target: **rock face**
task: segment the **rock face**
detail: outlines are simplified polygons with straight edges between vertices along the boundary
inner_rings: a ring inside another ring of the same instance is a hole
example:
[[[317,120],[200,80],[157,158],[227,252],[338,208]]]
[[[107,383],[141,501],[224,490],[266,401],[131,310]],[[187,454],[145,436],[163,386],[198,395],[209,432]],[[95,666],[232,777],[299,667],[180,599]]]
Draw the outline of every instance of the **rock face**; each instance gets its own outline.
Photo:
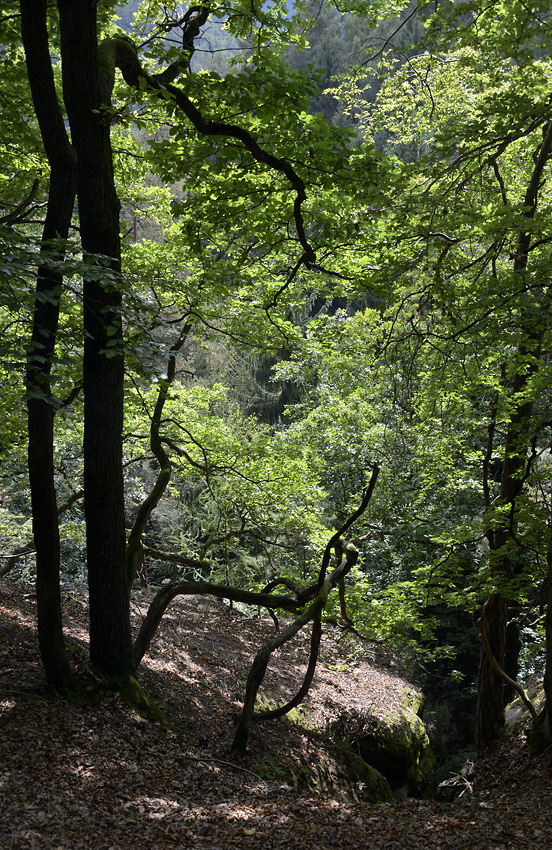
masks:
[[[402,708],[382,720],[370,714],[358,715],[354,718],[347,718],[348,723],[344,724],[342,719],[340,731],[344,731],[353,750],[358,753],[367,764],[374,768],[385,777],[396,797],[411,797],[428,798],[432,796],[435,760],[425,728],[420,716],[423,709],[423,697],[412,689],[405,689]]]

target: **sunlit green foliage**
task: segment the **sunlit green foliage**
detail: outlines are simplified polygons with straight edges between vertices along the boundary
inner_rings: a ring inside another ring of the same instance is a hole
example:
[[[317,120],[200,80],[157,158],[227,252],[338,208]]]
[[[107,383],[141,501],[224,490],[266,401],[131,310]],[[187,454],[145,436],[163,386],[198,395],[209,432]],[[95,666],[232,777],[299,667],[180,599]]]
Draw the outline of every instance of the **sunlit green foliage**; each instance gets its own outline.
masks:
[[[439,622],[432,605],[477,612],[488,593],[500,592],[528,611],[543,579],[550,517],[550,294],[552,211],[548,160],[531,185],[548,128],[552,74],[548,2],[469,2],[410,9],[356,2],[317,15],[307,2],[256,10],[245,0],[218,4],[197,38],[198,53],[188,63],[173,13],[152,0],[122,21],[149,79],[181,58],[171,84],[210,122],[223,122],[249,134],[267,154],[292,167],[306,197],[300,203],[304,234],[298,229],[297,190],[288,173],[254,154],[235,134],[200,132],[170,97],[143,78],[132,88],[117,74],[110,120],[118,192],[122,203],[123,272],[109,281],[122,291],[126,366],[125,431],[127,526],[155,483],[159,463],[152,450],[150,428],[176,340],[185,336],[158,430],[171,464],[171,483],[145,531],[145,544],[209,562],[214,576],[257,587],[277,573],[311,581],[328,536],[354,510],[376,463],[382,468],[370,509],[350,532],[362,556],[348,579],[348,611],[364,634],[397,641],[428,640]],[[21,475],[25,436],[23,384],[40,222],[47,183],[46,168],[31,108],[16,20],[8,16],[1,21],[4,117],[1,135],[0,398],[3,412],[0,453],[17,455]],[[61,322],[52,372],[53,402],[56,406],[56,472],[60,503],[81,487],[81,280],[85,271],[74,244],[65,259]],[[230,374],[236,355],[283,358],[274,371],[275,386],[293,386],[295,400],[280,422],[262,425],[253,418]],[[516,449],[523,462],[515,501],[501,500],[500,470],[506,455],[505,439],[522,403],[531,406],[527,428]],[[61,522],[66,570],[83,577],[83,514],[78,500]],[[2,504],[2,555],[28,537],[29,507],[16,504],[11,491]],[[326,103],[315,66],[324,62],[328,83],[330,52],[336,61],[360,61],[348,76],[332,83],[334,127],[314,108]],[[507,542],[494,552],[487,541],[494,527],[513,530]],[[119,32],[106,5],[101,12],[106,36]],[[209,50],[209,25],[216,29],[217,59],[198,55]],[[513,577],[501,574],[496,565],[507,556],[516,565]],[[169,564],[158,559],[156,580],[168,576]],[[347,299],[344,311],[331,307],[331,298]],[[309,313],[313,303],[323,304],[319,317]]]

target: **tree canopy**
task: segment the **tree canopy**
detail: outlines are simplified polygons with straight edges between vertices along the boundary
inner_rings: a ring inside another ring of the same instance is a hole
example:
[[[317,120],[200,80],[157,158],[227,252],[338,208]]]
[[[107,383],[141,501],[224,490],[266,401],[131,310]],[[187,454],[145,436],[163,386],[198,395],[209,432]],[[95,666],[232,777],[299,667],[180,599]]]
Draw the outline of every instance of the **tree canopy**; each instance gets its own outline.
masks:
[[[176,593],[210,593],[296,618],[254,662],[235,745],[245,747],[260,675],[279,640],[312,623],[312,651],[305,687],[314,673],[323,612],[372,639],[391,641],[435,664],[460,652],[439,636],[447,611],[473,618],[481,637],[475,734],[480,751],[494,744],[502,724],[505,683],[513,684],[535,641],[552,654],[552,616],[542,601],[552,592],[550,530],[550,159],[552,143],[549,4],[512,2],[395,5],[351,0],[344,5],[223,2],[214,6],[127,4],[22,0],[1,4],[3,120],[0,153],[4,165],[1,197],[0,396],[5,413],[1,439],[3,485],[0,524],[5,574],[24,553],[35,552],[39,636],[46,675],[62,693],[79,694],[63,640],[59,581],[87,577],[90,599],[90,659],[105,681],[118,688],[132,679],[164,610]],[[128,602],[138,583],[162,585],[144,632],[132,643]],[[537,720],[541,747],[552,741],[549,710]],[[463,678],[452,657],[446,676]],[[544,682],[549,700],[551,661]]]

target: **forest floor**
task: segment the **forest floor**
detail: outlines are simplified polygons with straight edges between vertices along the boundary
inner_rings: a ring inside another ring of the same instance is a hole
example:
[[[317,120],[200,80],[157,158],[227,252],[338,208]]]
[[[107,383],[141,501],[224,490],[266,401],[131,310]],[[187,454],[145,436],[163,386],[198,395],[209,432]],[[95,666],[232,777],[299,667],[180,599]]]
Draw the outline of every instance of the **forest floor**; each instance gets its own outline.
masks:
[[[238,756],[229,750],[247,673],[254,654],[274,628],[270,619],[250,618],[215,600],[177,598],[168,611],[140,670],[140,682],[174,726],[171,731],[142,718],[111,693],[98,704],[80,708],[69,705],[45,686],[38,651],[33,588],[14,581],[0,584],[0,850],[171,850],[182,847],[197,850],[331,850],[461,850],[552,849],[552,787],[549,753],[530,762],[524,736],[506,734],[495,754],[478,765],[473,790],[452,803],[414,800],[374,805],[364,800],[362,788],[348,782],[328,732],[353,711],[382,715],[400,701],[405,684],[381,649],[339,641],[340,631],[331,627],[324,634],[320,667],[305,705],[294,718],[254,724],[247,756]],[[306,635],[284,652],[279,650],[270,666],[266,694],[279,701],[290,697],[300,681],[309,646]],[[86,677],[87,607],[85,590],[63,591],[65,631],[76,668]],[[139,594],[131,606],[135,627],[147,609],[149,594]]]

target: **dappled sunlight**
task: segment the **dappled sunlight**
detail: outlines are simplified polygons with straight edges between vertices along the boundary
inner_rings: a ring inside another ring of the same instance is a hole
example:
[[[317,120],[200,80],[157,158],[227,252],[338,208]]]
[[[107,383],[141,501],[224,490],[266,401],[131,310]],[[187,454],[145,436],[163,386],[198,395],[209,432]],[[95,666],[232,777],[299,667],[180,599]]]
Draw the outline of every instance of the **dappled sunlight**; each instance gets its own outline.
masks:
[[[316,686],[309,698],[307,725],[302,726],[302,712],[293,724],[287,719],[252,725],[249,755],[237,756],[228,751],[234,728],[232,714],[239,705],[234,681],[234,700],[225,677],[238,667],[244,675],[258,645],[264,640],[270,625],[222,610],[216,603],[203,604],[200,628],[192,599],[175,605],[169,628],[160,628],[153,659],[147,658],[141,670],[141,683],[175,725],[173,732],[142,719],[113,693],[106,693],[100,705],[75,708],[25,677],[37,650],[32,603],[16,585],[0,587],[1,659],[0,725],[0,846],[20,850],[135,850],[139,848],[177,850],[194,845],[209,850],[259,849],[294,850],[305,847],[383,850],[441,850],[498,833],[492,797],[481,796],[482,805],[464,806],[412,800],[400,804],[372,805],[362,800],[362,787],[349,784],[332,756],[331,743],[312,728],[360,701],[373,705],[389,696],[391,708],[399,677],[373,668],[356,658],[352,668],[328,632]],[[534,831],[539,829],[544,847],[549,834],[532,812],[527,816],[518,787],[509,780],[502,791],[500,836],[524,828],[529,849]],[[294,692],[307,642],[301,638],[289,658],[293,661],[288,678],[285,656],[275,660],[276,675],[268,691],[272,700]],[[76,597],[84,604],[71,606],[75,617],[68,616],[67,635],[70,642],[80,630],[86,594],[80,590]],[[538,765],[525,774],[528,789],[539,781],[539,801],[545,808],[551,792],[534,773]],[[486,846],[502,850],[509,844],[487,842]],[[189,640],[194,629],[194,647],[179,642]]]

